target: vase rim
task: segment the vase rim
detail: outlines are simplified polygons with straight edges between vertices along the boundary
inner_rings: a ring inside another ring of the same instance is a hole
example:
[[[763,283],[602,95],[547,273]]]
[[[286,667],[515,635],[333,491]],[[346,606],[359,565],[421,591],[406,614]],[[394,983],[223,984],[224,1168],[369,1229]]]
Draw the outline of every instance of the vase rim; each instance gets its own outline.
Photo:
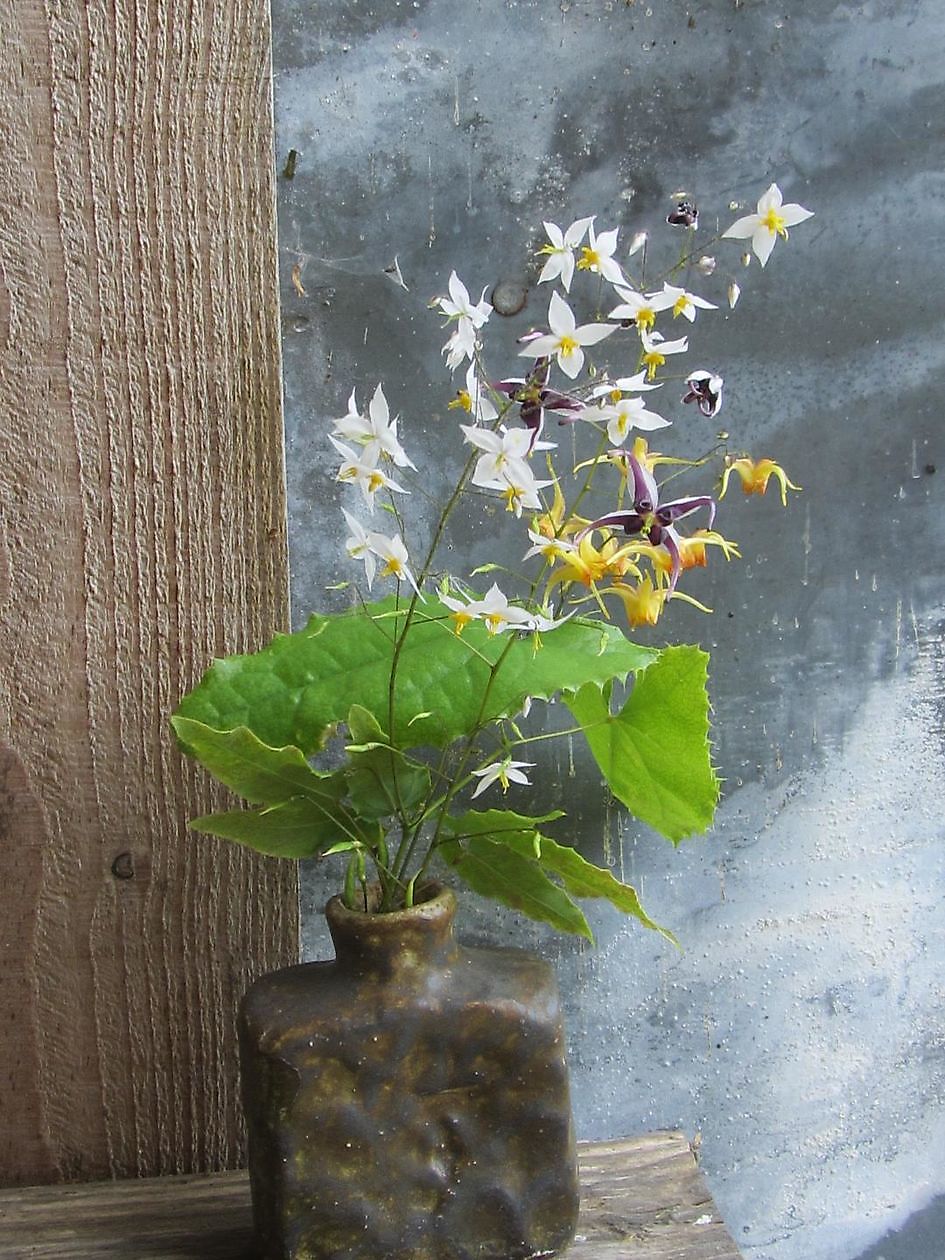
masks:
[[[380,913],[375,910],[352,909],[346,905],[341,894],[337,894],[330,899],[325,908],[326,917],[337,923],[352,927],[369,923],[373,925],[389,924],[392,929],[410,922],[421,920],[434,920],[452,916],[456,909],[456,896],[450,887],[436,880],[429,880],[417,891],[423,899],[415,901],[413,906],[398,910]],[[368,887],[371,903],[376,903],[380,886],[373,884]]]

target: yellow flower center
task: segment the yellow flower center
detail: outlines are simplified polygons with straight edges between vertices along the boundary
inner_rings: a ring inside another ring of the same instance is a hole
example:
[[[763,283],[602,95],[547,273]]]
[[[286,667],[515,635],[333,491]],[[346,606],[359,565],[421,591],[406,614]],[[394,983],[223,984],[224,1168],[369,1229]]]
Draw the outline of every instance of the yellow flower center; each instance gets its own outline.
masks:
[[[657,350],[652,350],[644,353],[643,358],[643,362],[647,368],[647,376],[649,380],[655,377],[657,369],[665,364],[666,360],[665,356]]]
[[[654,326],[656,319],[656,312],[651,308],[642,306],[635,316],[635,321],[639,330],[649,330]]]
[[[582,248],[581,258],[577,261],[577,268],[583,270],[592,270],[600,265],[600,258],[597,251],[586,246]]]
[[[457,635],[461,635],[466,626],[474,619],[472,615],[464,611],[457,610],[451,613],[451,618],[454,622],[454,630]]]
[[[381,576],[395,576],[399,579],[403,577],[404,567],[401,561],[396,558],[389,558],[381,571]]]
[[[560,337],[558,344],[558,353],[563,357],[569,356],[579,349],[579,343],[571,336],[565,334]]]
[[[775,208],[770,208],[761,219],[762,226],[786,239],[787,235],[785,223],[783,218]]]
[[[497,633],[505,620],[501,613],[492,613],[486,615],[484,619],[488,632],[493,635]]]
[[[684,315],[688,308],[689,304],[689,300],[687,294],[681,294],[676,300],[673,307],[673,319],[680,315]]]
[[[466,389],[462,389],[457,392],[456,398],[448,404],[448,409],[462,409],[469,413],[473,411],[472,399],[470,394]]]
[[[385,476],[380,472],[375,470],[371,474],[368,484],[368,488],[370,492],[375,492],[380,489],[385,485]]]
[[[622,400],[622,390],[615,388],[610,391],[609,397],[612,405],[616,405]]]

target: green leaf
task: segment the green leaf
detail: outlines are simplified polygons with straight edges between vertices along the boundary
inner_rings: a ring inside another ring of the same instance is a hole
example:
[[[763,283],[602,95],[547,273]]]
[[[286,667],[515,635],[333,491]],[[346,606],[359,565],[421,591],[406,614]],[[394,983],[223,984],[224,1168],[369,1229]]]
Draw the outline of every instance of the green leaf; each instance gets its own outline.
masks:
[[[388,817],[402,810],[409,813],[426,800],[431,788],[431,776],[427,767],[405,756],[401,751],[390,746],[386,734],[372,713],[360,705],[351,705],[347,720],[349,732],[358,743],[345,746],[350,758],[349,767],[344,770],[353,809],[360,818],[374,821]]]
[[[320,808],[317,802],[303,798],[295,798],[265,810],[224,812],[196,818],[189,824],[192,829],[234,841],[271,856],[296,859],[314,856],[325,851],[343,834],[336,817],[328,810]]]
[[[454,633],[447,608],[431,597],[416,609],[400,654],[397,669],[392,740],[397,746],[444,745],[498,717],[515,716],[526,698],[548,699],[562,689],[576,691],[589,682],[598,684],[648,667],[659,653],[630,643],[614,625],[575,618],[540,636],[491,636],[480,622],[470,624],[461,637]],[[378,716],[384,728],[390,728],[389,690],[396,635],[402,631],[406,616],[393,597],[342,614],[313,617],[302,632],[280,636],[256,654],[219,659],[180,705],[177,714],[222,731],[245,725],[264,743],[275,748],[293,744],[308,756],[322,745],[330,726],[345,719],[354,701]],[[491,667],[502,658],[502,665],[490,683]]]
[[[560,845],[550,838],[542,836],[540,842],[540,859],[542,866],[560,876],[568,893],[577,898],[604,898],[619,910],[638,919],[644,926],[658,932],[678,947],[679,943],[674,934],[651,919],[644,911],[637,892],[632,886],[617,880],[608,870],[586,861],[573,847]]]
[[[539,825],[565,817],[564,811],[558,809],[539,816],[522,815],[510,810],[489,809],[485,810],[470,810],[460,816],[447,816],[444,820],[444,829],[451,837],[460,839],[482,834],[499,839],[509,836],[522,835],[530,837],[538,834]]]
[[[259,804],[277,804],[292,797],[304,795],[315,801],[337,800],[337,784],[332,782],[332,776],[313,770],[297,746],[271,747],[265,744],[245,726],[218,730],[179,714],[171,718],[171,723],[184,749],[226,785],[249,801]]]
[[[617,909],[638,919],[641,924],[660,933],[674,944],[679,944],[672,933],[658,924],[645,913],[636,890],[630,885],[618,881],[609,871],[585,860],[575,848],[561,845],[539,832],[538,825],[561,816],[561,810],[542,817],[528,817],[508,811],[492,810],[488,811],[470,811],[462,816],[446,819],[446,828],[453,838],[460,840],[475,836],[486,836],[495,842],[511,847],[522,857],[536,859],[544,871],[560,878],[568,895],[579,898],[602,898],[611,902]]]
[[[464,843],[450,839],[439,847],[440,854],[470,888],[481,895],[496,900],[537,920],[547,922],[556,929],[594,939],[585,917],[560,885],[550,880],[534,857],[525,856],[506,843],[479,834],[470,836]]]
[[[564,699],[583,730],[593,754],[613,793],[638,817],[675,843],[689,835],[704,831],[712,822],[719,795],[719,782],[712,765],[708,735],[707,655],[694,646],[664,648],[658,660],[636,679],[630,696],[618,714],[610,713],[609,693],[589,684]]]

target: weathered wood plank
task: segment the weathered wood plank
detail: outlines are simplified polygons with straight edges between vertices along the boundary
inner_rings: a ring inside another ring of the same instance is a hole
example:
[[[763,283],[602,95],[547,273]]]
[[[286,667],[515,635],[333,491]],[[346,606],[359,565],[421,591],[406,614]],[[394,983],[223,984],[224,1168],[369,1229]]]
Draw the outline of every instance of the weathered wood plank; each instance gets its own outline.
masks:
[[[273,189],[269,0],[0,0],[0,634],[0,1183],[233,1167],[241,1156],[232,1019],[236,998],[253,974],[295,959],[297,947],[296,871],[185,833],[185,818],[215,806],[206,779],[183,766],[168,737],[167,714],[216,653],[259,645],[288,618]]]
[[[251,1223],[248,1182],[244,1172],[204,1177],[180,1177],[78,1186],[32,1188],[0,1193],[0,1260],[91,1260],[119,1256],[126,1260],[249,1260]],[[581,1144],[580,1151],[582,1182],[582,1209],[576,1241],[567,1253],[567,1260],[738,1260],[739,1254],[715,1208],[683,1134],[665,1132],[613,1143]]]

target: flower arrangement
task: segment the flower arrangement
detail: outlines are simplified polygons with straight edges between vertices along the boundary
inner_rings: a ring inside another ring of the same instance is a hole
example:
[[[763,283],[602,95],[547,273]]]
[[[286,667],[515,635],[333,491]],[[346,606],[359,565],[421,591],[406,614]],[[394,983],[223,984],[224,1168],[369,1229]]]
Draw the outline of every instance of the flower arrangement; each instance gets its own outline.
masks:
[[[528,746],[557,735],[528,732],[524,720],[533,702],[561,698],[574,722],[561,736],[581,732],[613,796],[674,843],[710,825],[720,791],[708,744],[707,655],[691,645],[657,649],[632,642],[623,629],[655,624],[678,599],[708,610],[683,588],[688,570],[706,564],[710,550],[727,560],[739,555],[737,546],[714,528],[717,506],[735,474],[746,493],[763,493],[774,477],[784,503],[795,486],[776,462],[730,451],[724,434],[710,452],[688,459],[652,451],[649,436],[671,426],[663,399],[682,389],[681,402],[713,418],[723,405],[723,376],[714,368],[676,368],[689,351],[689,335],[667,336],[663,329],[693,327],[719,305],[683,286],[694,275],[717,287],[721,273],[712,250],[726,240],[746,241],[762,267],[778,240],[811,215],[771,185],[750,213],[708,242],[698,240],[698,209],[680,196],[667,222],[682,241],[674,261],[654,278],[649,238],[640,232],[619,260],[617,229],[598,231],[592,216],[562,228],[548,222],[537,284],[551,286],[545,326],[520,338],[521,375],[493,375],[486,337],[492,309],[483,292],[476,302],[455,272],[432,306],[447,320],[446,369],[464,378],[448,409],[460,412],[457,476],[428,539],[415,539],[405,504],[416,469],[380,383],[363,409],[354,389],[328,437],[341,460],[336,479],[348,488],[346,552],[363,577],[346,612],[312,616],[305,628],[254,653],[217,660],[171,718],[179,744],[252,807],[195,818],[191,827],[285,858],[343,855],[347,905],[367,905],[368,879],[380,885],[379,913],[410,906],[436,859],[470,887],[560,929],[591,936],[578,899],[598,896],[666,935],[646,914],[634,889],[544,833],[560,811],[538,815],[481,807],[513,784],[528,785]],[[443,571],[439,555],[449,519],[461,498],[480,494],[503,501],[520,536],[526,575],[507,571],[484,592],[476,583],[484,570],[461,576]],[[720,463],[716,492],[677,497],[669,482]],[[553,439],[561,426],[588,450],[567,470]],[[590,280],[587,322],[579,323],[571,287]],[[621,369],[597,359],[604,346],[620,347]],[[730,278],[726,303],[734,309],[741,290]]]

